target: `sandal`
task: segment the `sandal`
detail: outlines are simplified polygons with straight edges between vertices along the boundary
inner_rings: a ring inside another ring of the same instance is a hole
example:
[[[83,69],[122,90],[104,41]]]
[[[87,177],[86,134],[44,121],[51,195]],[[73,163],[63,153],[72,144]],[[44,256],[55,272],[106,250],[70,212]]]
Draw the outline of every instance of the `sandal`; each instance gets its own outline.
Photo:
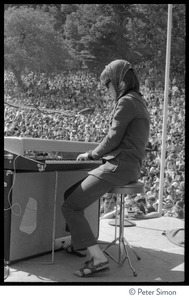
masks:
[[[68,254],[72,254],[77,256],[80,257],[86,257],[86,254],[81,253],[77,251],[75,251],[72,245],[68,245],[66,248],[62,247],[62,249],[64,249]],[[85,249],[81,249],[83,250],[79,250],[82,251],[87,250]],[[64,242],[61,243],[64,244]]]
[[[94,260],[93,256],[90,260],[85,262],[84,267],[74,272],[74,276],[75,275],[79,277],[88,277],[100,272],[102,272],[110,270],[109,265],[109,261],[103,262],[96,265],[94,265]]]

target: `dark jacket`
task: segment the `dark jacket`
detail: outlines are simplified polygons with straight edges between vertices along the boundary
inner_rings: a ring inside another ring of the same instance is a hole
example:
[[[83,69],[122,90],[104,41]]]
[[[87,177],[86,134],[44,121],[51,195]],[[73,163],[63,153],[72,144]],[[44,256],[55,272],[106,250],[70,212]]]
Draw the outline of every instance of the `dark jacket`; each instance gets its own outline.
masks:
[[[140,176],[140,172],[142,165],[142,161],[146,155],[145,151],[149,136],[150,121],[150,117],[143,99],[137,92],[131,92],[117,100],[113,114],[114,114],[111,127],[107,135],[102,141],[91,153],[94,159],[97,160],[101,158],[103,159],[104,164],[88,173],[89,174],[110,182],[115,185],[121,185],[138,180]]]
[[[130,92],[130,93],[120,98],[117,102],[114,109],[114,114],[112,124],[110,129],[107,135],[97,147],[92,151],[92,155],[95,160],[101,158],[108,160],[115,158],[119,153],[121,159],[127,161],[130,156],[135,157],[141,161],[145,156],[145,150],[149,137],[150,117],[145,104],[144,100],[138,93],[134,92]]]

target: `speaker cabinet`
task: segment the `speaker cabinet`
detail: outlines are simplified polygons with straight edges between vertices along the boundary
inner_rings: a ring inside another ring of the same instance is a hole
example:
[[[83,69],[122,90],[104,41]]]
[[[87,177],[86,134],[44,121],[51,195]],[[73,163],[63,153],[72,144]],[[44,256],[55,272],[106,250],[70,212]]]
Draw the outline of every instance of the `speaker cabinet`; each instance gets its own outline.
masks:
[[[63,197],[65,191],[71,186],[88,175],[86,171],[65,171],[57,172],[57,178],[56,176],[56,172],[46,172],[36,173],[38,172],[16,173],[7,175],[5,170],[4,178],[7,183],[4,194],[5,198],[4,203],[5,208],[9,207],[8,196],[11,203],[11,209],[4,211],[5,228],[4,251],[5,260],[10,263],[16,261],[45,253],[52,251],[53,233],[54,207],[55,195],[55,188],[57,184],[56,192],[55,229],[55,240],[71,235],[65,231],[66,223],[61,211],[61,206],[64,200]],[[99,212],[100,210],[99,199],[85,210],[85,214],[88,221],[96,238],[98,238],[99,232]],[[13,183],[12,191],[10,193],[10,188]]]

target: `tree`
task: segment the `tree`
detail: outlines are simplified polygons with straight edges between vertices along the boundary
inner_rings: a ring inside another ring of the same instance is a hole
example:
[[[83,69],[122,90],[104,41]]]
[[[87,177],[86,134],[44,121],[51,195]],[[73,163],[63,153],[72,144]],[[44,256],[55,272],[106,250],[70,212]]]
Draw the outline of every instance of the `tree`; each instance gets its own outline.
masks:
[[[32,14],[39,9],[43,11],[40,15],[46,25],[51,28],[53,33],[52,41],[56,36],[60,39],[60,35],[68,48],[73,57],[72,66],[87,66],[89,70],[98,73],[112,60],[118,58],[122,58],[131,62],[137,70],[143,81],[146,77],[155,84],[164,83],[166,50],[168,4],[44,4],[35,5],[29,4],[28,9],[33,8]],[[185,4],[173,4],[173,11],[171,57],[171,70],[170,74],[171,80],[175,78],[183,84],[184,83],[185,61]],[[17,53],[13,49],[12,54],[23,57],[25,52],[29,54],[28,57],[33,57],[28,49],[16,45]],[[34,50],[33,44],[40,44],[36,40],[36,36],[42,36],[42,32],[32,36],[30,40],[31,48]],[[21,34],[15,31],[12,37],[12,43],[16,43],[16,39]],[[59,61],[56,51],[49,56],[41,54],[44,57],[48,57],[49,62],[54,54]],[[41,64],[42,60],[41,57],[35,66],[42,68]],[[5,12],[8,11],[14,4],[9,4]],[[23,7],[21,4],[17,4],[17,9]],[[41,31],[37,29],[40,26],[36,25],[36,31]],[[43,17],[44,12],[49,17]],[[10,43],[11,39],[6,42]],[[37,23],[41,23],[38,19]],[[57,68],[62,64],[58,64]],[[20,15],[19,19],[23,16]],[[40,43],[44,45],[44,42]],[[40,53],[43,53],[40,49]]]
[[[143,78],[147,78],[157,84],[164,81],[166,50],[168,4],[80,4],[76,10],[67,16],[64,29],[66,39],[76,56],[80,57],[86,63],[90,70],[95,70],[99,72],[108,63],[113,59],[120,58],[128,60],[132,63]],[[183,78],[184,73],[185,25],[185,4],[175,4],[173,7],[173,21],[172,36],[171,59],[171,76],[175,76]]]
[[[185,49],[186,29],[186,25],[185,10],[186,8],[184,4],[177,4],[173,5],[173,10],[172,31],[171,52],[171,71],[172,79],[177,77],[177,85],[181,84],[183,86],[185,83]]]
[[[55,18],[47,12],[45,12],[39,8],[34,9],[33,7],[23,6],[19,7],[9,7],[4,14],[4,25],[5,29],[4,34],[4,53],[5,69],[11,69],[13,72],[20,86],[24,88],[24,84],[20,76],[25,72],[31,72],[29,71],[38,72],[51,73],[61,71],[66,68],[66,62],[72,58],[69,50],[60,36],[54,29]]]
[[[75,54],[85,61],[90,70],[98,72],[109,62],[113,59],[121,57],[126,58],[128,50],[128,46],[127,41],[123,33],[123,28],[120,29],[120,26],[122,26],[122,22],[117,23],[117,16],[110,4],[82,4],[84,5],[79,5],[78,10],[72,13],[67,17],[64,29],[66,39],[70,46],[75,50]]]

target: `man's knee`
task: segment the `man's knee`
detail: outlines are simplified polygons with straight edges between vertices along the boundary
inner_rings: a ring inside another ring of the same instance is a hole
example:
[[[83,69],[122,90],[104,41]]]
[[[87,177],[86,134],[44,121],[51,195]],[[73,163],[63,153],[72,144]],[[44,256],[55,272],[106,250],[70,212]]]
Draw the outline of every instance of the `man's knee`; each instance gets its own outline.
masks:
[[[73,209],[70,207],[69,206],[67,202],[68,201],[64,201],[64,202],[61,207],[61,209],[63,216],[65,216],[69,215],[72,211]]]

